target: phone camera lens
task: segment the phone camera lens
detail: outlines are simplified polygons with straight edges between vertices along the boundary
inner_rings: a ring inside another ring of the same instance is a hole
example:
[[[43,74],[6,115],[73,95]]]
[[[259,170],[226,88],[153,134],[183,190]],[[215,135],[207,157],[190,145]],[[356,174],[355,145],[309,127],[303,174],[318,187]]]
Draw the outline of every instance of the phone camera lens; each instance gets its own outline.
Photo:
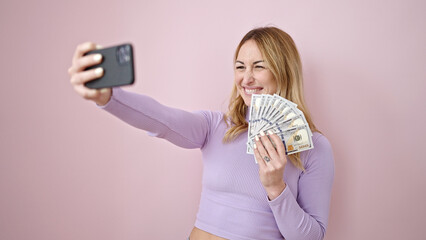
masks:
[[[131,58],[131,50],[129,45],[125,45],[117,48],[117,52],[116,53],[119,64],[125,64],[129,62]]]

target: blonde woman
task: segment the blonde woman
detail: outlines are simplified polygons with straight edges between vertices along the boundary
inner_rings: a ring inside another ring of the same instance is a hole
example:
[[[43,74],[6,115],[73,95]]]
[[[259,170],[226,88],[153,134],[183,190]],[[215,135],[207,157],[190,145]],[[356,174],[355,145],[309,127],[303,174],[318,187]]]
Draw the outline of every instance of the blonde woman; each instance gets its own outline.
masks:
[[[204,111],[189,112],[164,106],[148,96],[128,92],[119,88],[96,90],[86,88],[83,83],[102,76],[102,70],[83,70],[100,62],[100,58],[92,55],[83,56],[85,53],[96,48],[94,43],[84,43],[77,47],[69,73],[74,90],[84,98],[96,102],[100,107],[131,125],[149,132],[154,136],[163,138],[183,148],[200,148],[203,154],[203,184],[199,208],[195,225],[190,235],[190,240],[223,239],[243,240],[250,239],[324,239],[328,220],[331,191],[334,174],[334,164],[332,151],[329,142],[316,128],[304,101],[301,61],[293,40],[287,33],[275,27],[255,28],[246,34],[236,49],[234,61],[235,75],[229,110],[226,114],[220,112]],[[253,156],[246,153],[248,109],[252,94],[277,94],[297,104],[299,109],[303,112],[313,133],[314,148],[294,155],[286,156],[284,145],[277,135],[270,133],[263,133],[257,137],[254,151],[258,165],[253,160]]]

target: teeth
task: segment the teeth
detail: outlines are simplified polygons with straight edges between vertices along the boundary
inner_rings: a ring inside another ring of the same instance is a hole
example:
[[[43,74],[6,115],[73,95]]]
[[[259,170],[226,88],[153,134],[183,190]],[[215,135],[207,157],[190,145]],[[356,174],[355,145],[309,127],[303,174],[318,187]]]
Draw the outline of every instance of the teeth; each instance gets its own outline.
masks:
[[[245,89],[245,92],[248,94],[252,94],[260,90],[258,89]]]

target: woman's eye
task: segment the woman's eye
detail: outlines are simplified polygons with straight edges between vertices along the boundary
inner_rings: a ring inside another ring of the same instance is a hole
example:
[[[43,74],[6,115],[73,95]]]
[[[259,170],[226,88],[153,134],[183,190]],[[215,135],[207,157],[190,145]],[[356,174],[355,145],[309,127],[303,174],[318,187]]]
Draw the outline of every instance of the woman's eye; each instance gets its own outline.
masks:
[[[237,66],[236,69],[240,69],[238,70],[243,69],[244,69],[244,66]]]
[[[263,66],[257,65],[259,66],[255,66],[255,68],[264,69],[266,68]]]

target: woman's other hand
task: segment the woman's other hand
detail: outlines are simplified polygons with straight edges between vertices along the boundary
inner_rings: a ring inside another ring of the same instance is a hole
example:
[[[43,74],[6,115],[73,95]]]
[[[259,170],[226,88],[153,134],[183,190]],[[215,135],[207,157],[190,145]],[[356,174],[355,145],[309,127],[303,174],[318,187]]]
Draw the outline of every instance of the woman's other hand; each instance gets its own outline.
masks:
[[[111,88],[93,89],[87,88],[84,84],[89,81],[99,78],[103,75],[103,68],[97,68],[88,70],[84,70],[88,67],[98,64],[102,61],[102,54],[92,54],[84,56],[87,52],[97,49],[99,49],[102,47],[91,42],[87,42],[81,44],[77,46],[72,61],[72,66],[68,70],[70,77],[70,81],[73,86],[75,91],[81,96],[86,99],[94,101],[97,104],[101,106],[106,104],[110,100],[112,93]]]
[[[272,200],[279,196],[285,188],[286,184],[283,179],[284,170],[287,160],[285,153],[285,148],[283,143],[279,137],[271,132],[267,135],[262,132],[260,136],[256,136],[256,139],[254,149],[254,154],[259,166],[259,173],[261,182],[265,189],[267,193],[270,200]]]

